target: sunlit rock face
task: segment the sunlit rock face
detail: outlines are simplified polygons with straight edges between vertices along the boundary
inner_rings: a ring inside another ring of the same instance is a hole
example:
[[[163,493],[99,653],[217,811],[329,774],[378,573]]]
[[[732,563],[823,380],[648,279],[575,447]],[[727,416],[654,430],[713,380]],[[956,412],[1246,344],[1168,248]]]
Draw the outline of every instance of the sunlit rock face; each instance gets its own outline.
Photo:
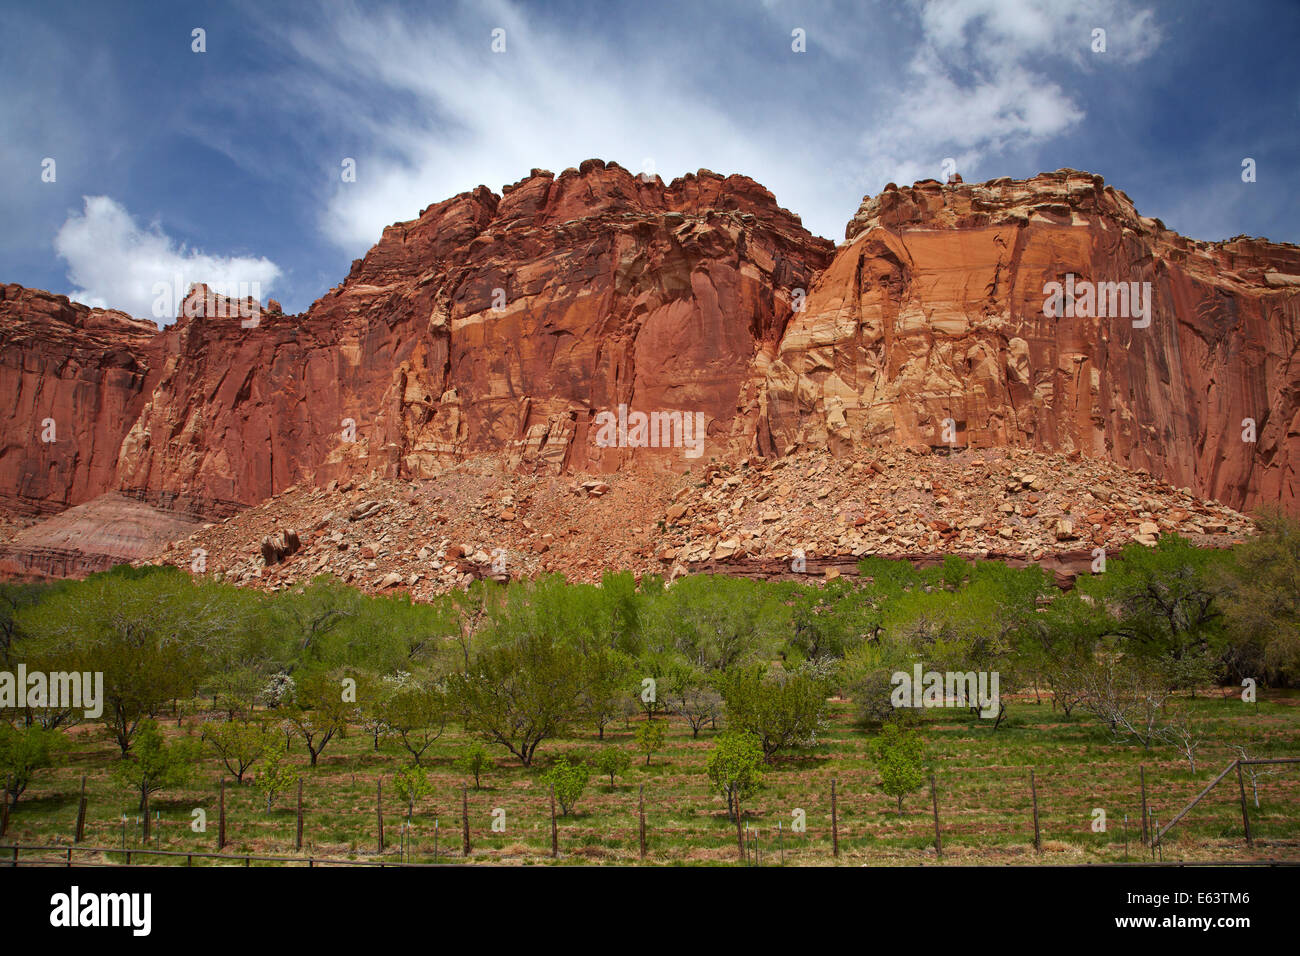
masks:
[[[1295,511],[1300,370],[1293,361],[1300,303],[1300,248],[1245,237],[1215,244],[1188,240],[1139,215],[1127,197],[1088,173],[1064,170],[1021,181],[942,185],[932,180],[867,198],[846,229],[847,243],[815,283],[804,310],[790,322],[766,377],[767,427],[763,451],[779,453],[797,441],[814,445],[1019,446],[1106,458],[1240,508],[1276,501]],[[1145,293],[1150,307],[1137,313]]]
[[[92,564],[148,552],[185,522],[220,519],[292,488],[360,478],[422,479],[480,455],[497,455],[514,474],[667,472],[724,460],[772,458],[798,447],[832,452],[1001,446],[1107,460],[1241,509],[1278,501],[1295,513],[1300,366],[1293,362],[1300,295],[1300,248],[1256,239],[1190,241],[1139,215],[1127,197],[1088,173],[1064,170],[1021,181],[894,186],[864,200],[839,247],[812,235],[757,182],[702,170],[666,185],[595,159],[557,175],[539,169],[498,195],[483,186],[428,207],[414,220],[392,225],[342,282],[300,315],[284,315],[275,303],[231,302],[198,285],[184,298],[177,321],[166,328],[15,285],[0,286],[0,469],[0,512],[23,522],[95,501],[44,537],[26,528],[14,566],[84,569],[76,543],[102,524]],[[689,449],[600,425],[639,415],[694,422]]]

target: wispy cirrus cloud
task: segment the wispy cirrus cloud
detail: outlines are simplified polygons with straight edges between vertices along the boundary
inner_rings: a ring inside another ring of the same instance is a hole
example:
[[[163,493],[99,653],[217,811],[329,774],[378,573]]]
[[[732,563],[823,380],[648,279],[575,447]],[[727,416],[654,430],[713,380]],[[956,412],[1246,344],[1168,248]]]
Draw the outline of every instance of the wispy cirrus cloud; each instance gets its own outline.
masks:
[[[777,194],[790,205],[801,164],[785,143],[786,132],[745,123],[693,88],[688,56],[679,61],[670,46],[656,45],[660,55],[629,57],[606,32],[547,21],[505,1],[441,11],[436,17],[404,9],[335,8],[328,23],[286,23],[281,33],[292,62],[282,79],[287,96],[317,105],[340,122],[340,146],[327,165],[332,182],[319,222],[328,238],[352,251],[368,248],[387,224],[412,217],[421,207],[482,183],[497,189],[541,165],[558,171],[591,156],[618,161],[636,172],[647,169],[668,178],[703,167],[753,175],[776,191],[783,181],[792,188]],[[356,159],[356,182],[342,182],[338,167],[344,156]],[[493,52],[492,30],[503,30],[503,52]]]

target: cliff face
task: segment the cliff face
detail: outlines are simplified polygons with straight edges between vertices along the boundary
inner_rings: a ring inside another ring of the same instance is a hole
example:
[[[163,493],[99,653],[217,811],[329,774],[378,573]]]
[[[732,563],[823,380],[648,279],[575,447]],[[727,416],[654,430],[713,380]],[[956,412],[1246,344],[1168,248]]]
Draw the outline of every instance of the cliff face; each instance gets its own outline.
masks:
[[[0,509],[15,515],[46,515],[86,501],[113,486],[121,438],[137,419],[158,377],[157,327],[151,322],[134,320],[120,312],[86,308],[63,297],[14,285],[0,285],[0,423]]]
[[[17,399],[0,410],[0,511],[23,518],[55,512],[108,495],[45,544],[34,528],[14,548],[55,548],[54,565],[82,566],[61,551],[132,502],[189,521],[227,516],[292,487],[373,474],[386,479],[427,478],[480,453],[500,453],[509,471],[536,474],[684,469],[694,461],[782,455],[796,445],[812,450],[1001,446],[1109,460],[1240,508],[1276,501],[1296,511],[1295,455],[1300,454],[1300,369],[1293,363],[1300,306],[1300,248],[1248,239],[1209,244],[1184,239],[1136,212],[1128,198],[1089,174],[1067,171],[977,185],[925,182],[865,199],[839,248],[812,236],[755,181],[704,172],[663,185],[593,159],[558,176],[539,170],[498,195],[483,187],[426,208],[417,219],[391,226],[342,283],[297,317],[270,304],[253,322],[198,287],[167,329],[19,286],[0,286],[0,387]],[[707,433],[699,454],[599,442],[600,413],[700,413]],[[143,554],[177,526],[132,508],[130,521],[99,543],[105,554]],[[1089,304],[1089,283],[1126,283],[1127,303],[1112,286]],[[53,419],[57,440],[42,442],[44,420]],[[1244,419],[1253,419],[1255,442],[1243,441]]]
[[[643,182],[616,165],[591,160],[558,176],[538,170],[499,197],[482,187],[425,209],[417,220],[393,225],[346,279],[300,317],[264,313],[255,329],[234,318],[183,317],[162,335],[166,363],[159,386],[122,445],[116,480],[121,488],[171,492],[200,500],[209,511],[225,502],[253,504],[293,484],[374,471],[388,477],[423,477],[473,453],[505,450],[519,468],[614,470],[634,450],[598,447],[589,432],[597,413],[626,404],[631,410],[704,412],[710,451],[752,444],[759,408],[760,365],[773,353],[791,313],[792,289],[806,289],[831,258],[832,244],[809,235],[762,187],[742,176],[721,177],[706,171],[671,183]],[[668,450],[658,455],[667,464],[681,457]]]
[[[1300,312],[1300,248],[1247,239],[1212,244],[1188,240],[1137,214],[1128,198],[1090,174],[1065,170],[1019,182],[1004,179],[978,185],[925,182],[867,199],[846,230],[847,244],[817,281],[804,310],[788,328],[766,380],[769,426],[764,450],[780,452],[792,443],[1018,446],[1108,459],[1241,508],[1276,501],[1295,511],[1300,398],[1300,368],[1294,361]],[[1149,315],[1114,315],[1119,299],[1104,285],[1089,305],[1083,297],[1090,284],[1137,283],[1128,290],[1150,295]],[[1071,288],[1074,308],[1048,299]]]

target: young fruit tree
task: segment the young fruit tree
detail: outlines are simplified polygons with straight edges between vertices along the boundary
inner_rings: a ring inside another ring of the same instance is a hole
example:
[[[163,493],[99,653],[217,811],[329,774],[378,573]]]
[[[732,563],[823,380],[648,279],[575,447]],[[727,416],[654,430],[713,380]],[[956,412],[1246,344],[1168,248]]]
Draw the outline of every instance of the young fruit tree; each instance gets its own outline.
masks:
[[[276,740],[278,735],[263,725],[239,720],[209,722],[203,726],[201,738],[210,747],[230,773],[235,776],[237,783],[242,784],[244,776],[255,762],[260,759],[266,748]]]
[[[11,806],[15,805],[36,771],[54,766],[58,763],[60,752],[67,746],[67,740],[61,732],[46,729],[34,724],[26,727],[0,723],[0,781],[6,781]]]
[[[275,799],[277,795],[288,790],[297,782],[299,775],[285,761],[287,750],[278,742],[274,744],[268,744],[262,755],[262,766],[254,781],[256,789],[266,797],[265,810],[270,813]]]
[[[728,725],[734,729],[750,733],[758,739],[766,760],[785,748],[813,745],[826,723],[827,689],[825,681],[809,672],[778,670],[769,673],[762,665],[734,668],[719,679],[719,689],[724,700]]]
[[[153,719],[142,721],[135,735],[132,754],[114,765],[113,774],[121,782],[139,794],[139,808],[144,811],[146,795],[162,789],[182,786],[192,779],[195,766],[201,755],[201,742],[193,739],[181,739],[169,744]]]
[[[615,747],[607,747],[597,753],[594,762],[595,769],[602,775],[608,775],[610,782],[610,791],[613,792],[615,785],[615,776],[624,773],[630,767],[631,757],[625,750]]]
[[[920,787],[925,779],[926,753],[924,743],[917,732],[905,729],[896,723],[888,722],[883,725],[879,734],[871,744],[871,752],[881,777],[880,787],[887,794],[897,799],[898,811],[902,813],[904,796]]]
[[[294,732],[302,738],[308,750],[312,768],[317,766],[319,756],[331,739],[345,731],[348,723],[356,714],[355,700],[350,698],[343,678],[319,672],[306,676],[298,682],[287,719]]]
[[[755,735],[743,732],[727,731],[719,735],[706,763],[706,773],[713,788],[723,796],[727,803],[729,819],[733,820],[742,803],[761,786],[765,758],[761,744]]]
[[[543,741],[560,735],[580,714],[579,688],[580,658],[548,634],[528,633],[481,653],[466,673],[453,675],[448,679],[448,692],[467,729],[481,736],[485,741],[506,747],[526,767],[531,766],[537,749]]]
[[[433,782],[429,779],[427,771],[417,763],[397,771],[394,777],[394,785],[399,799],[407,804],[407,820],[413,817],[415,804],[419,800],[430,795],[434,792]]]
[[[542,781],[554,789],[555,798],[559,802],[562,815],[567,816],[571,813],[577,801],[585,790],[590,778],[590,769],[583,761],[571,762],[565,757],[559,757],[542,775]]]
[[[651,762],[651,758],[653,754],[663,749],[665,738],[664,726],[662,722],[648,719],[639,725],[634,735],[635,746],[638,751],[645,754],[647,767]]]
[[[481,789],[480,778],[492,765],[491,757],[481,743],[474,742],[460,752],[453,762],[454,768],[464,774],[474,776],[474,790]]]

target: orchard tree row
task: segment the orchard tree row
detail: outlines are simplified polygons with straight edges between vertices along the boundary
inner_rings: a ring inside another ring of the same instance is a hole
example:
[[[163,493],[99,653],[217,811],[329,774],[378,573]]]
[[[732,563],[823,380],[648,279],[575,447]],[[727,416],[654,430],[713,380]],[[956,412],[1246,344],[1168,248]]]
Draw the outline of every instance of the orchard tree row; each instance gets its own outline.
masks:
[[[732,807],[753,791],[764,766],[782,751],[815,746],[825,725],[829,696],[849,697],[864,728],[881,729],[874,751],[897,796],[919,785],[924,756],[913,711],[898,706],[895,674],[914,671],[997,673],[1001,700],[992,713],[969,715],[997,733],[1009,693],[1048,699],[1068,716],[1078,708],[1144,748],[1171,743],[1194,765],[1201,734],[1188,715],[1168,705],[1174,694],[1292,683],[1300,676],[1300,527],[1285,517],[1268,515],[1259,537],[1230,551],[1201,550],[1172,535],[1153,548],[1131,545],[1063,594],[1040,568],[950,559],[930,570],[873,558],[862,561],[856,580],[768,582],[701,574],[672,582],[610,572],[599,586],[567,583],[560,575],[502,585],[483,582],[424,605],[402,596],[369,597],[328,577],[269,594],[189,576],[173,568],[125,566],[75,582],[5,585],[0,591],[0,672],[103,674],[102,728],[120,750],[122,779],[144,796],[183,779],[202,751],[216,757],[239,782],[254,765],[269,806],[296,779],[284,758],[292,741],[300,741],[311,767],[337,737],[352,730],[395,742],[408,759],[398,790],[413,802],[427,785],[421,761],[450,724],[479,740],[459,760],[476,785],[494,750],[532,768],[549,741],[586,734],[598,742],[616,721],[635,728],[635,757],[649,762],[663,745],[663,718],[672,715],[694,736],[715,735],[709,778]],[[77,708],[29,704],[0,711],[0,772],[14,801],[37,770],[58,760],[65,730],[88,719]],[[614,780],[633,758],[625,751],[602,747],[589,762],[553,761],[547,772],[566,811],[593,771]],[[197,696],[207,714],[194,737],[167,741],[158,720]]]

